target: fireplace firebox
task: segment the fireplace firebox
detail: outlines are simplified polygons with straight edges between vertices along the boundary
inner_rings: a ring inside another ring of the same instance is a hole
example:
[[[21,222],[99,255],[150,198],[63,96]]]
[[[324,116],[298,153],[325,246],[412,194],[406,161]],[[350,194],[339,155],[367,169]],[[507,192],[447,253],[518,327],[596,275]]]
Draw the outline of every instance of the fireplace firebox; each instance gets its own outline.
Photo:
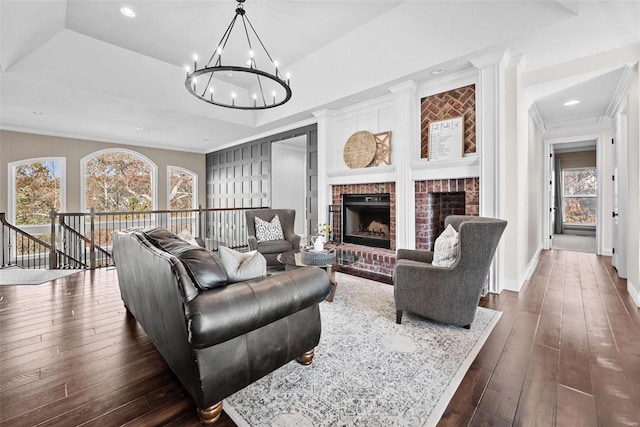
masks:
[[[385,248],[390,249],[390,193],[382,193],[380,194],[343,194],[342,207],[343,205],[342,220],[342,241],[346,243],[350,243],[374,247]]]

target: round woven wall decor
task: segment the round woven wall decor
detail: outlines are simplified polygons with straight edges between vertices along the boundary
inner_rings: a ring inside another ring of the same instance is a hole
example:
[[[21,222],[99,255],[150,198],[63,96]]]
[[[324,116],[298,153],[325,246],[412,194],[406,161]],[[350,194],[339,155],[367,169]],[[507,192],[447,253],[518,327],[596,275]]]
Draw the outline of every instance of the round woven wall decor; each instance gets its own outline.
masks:
[[[351,135],[346,142],[343,151],[343,157],[346,165],[352,168],[363,168],[368,166],[374,158],[376,153],[376,140],[374,135],[368,131],[358,131]]]

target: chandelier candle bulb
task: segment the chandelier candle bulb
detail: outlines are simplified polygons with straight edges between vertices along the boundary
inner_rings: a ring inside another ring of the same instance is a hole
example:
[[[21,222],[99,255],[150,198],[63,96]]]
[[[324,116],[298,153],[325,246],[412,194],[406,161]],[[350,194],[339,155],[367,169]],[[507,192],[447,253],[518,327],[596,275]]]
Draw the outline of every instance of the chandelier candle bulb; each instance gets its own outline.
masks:
[[[197,62],[198,58],[197,54],[194,54],[194,70],[197,69]]]

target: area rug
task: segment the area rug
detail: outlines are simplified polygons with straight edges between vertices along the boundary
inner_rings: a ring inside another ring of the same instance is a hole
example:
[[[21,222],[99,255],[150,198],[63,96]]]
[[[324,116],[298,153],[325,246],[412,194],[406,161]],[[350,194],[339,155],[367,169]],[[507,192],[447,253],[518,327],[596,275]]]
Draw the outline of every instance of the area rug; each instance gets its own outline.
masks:
[[[437,424],[467,370],[500,317],[501,312],[480,308],[470,330],[439,324],[405,313],[402,325],[395,324],[395,310],[392,286],[343,274],[337,273],[338,288],[333,303],[325,302],[320,304],[322,323],[322,336],[311,365],[305,366],[291,362],[225,400],[223,408],[238,426],[316,427],[321,426],[431,426]]]
[[[554,234],[552,242],[552,249],[582,252],[596,253],[596,240],[595,236],[586,236],[562,234]]]
[[[49,270],[45,269],[31,270],[16,268],[12,268],[10,269],[4,269],[0,270],[0,285],[37,285],[61,278],[84,270]]]

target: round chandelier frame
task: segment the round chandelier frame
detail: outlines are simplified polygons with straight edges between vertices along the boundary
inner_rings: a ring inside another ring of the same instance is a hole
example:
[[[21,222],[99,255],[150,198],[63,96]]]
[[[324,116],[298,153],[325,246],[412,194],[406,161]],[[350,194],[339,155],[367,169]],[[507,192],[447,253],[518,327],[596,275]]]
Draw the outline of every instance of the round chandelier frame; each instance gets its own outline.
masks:
[[[194,71],[190,72],[188,67],[185,83],[186,90],[197,98],[210,104],[222,107],[243,110],[261,110],[273,108],[284,104],[292,98],[289,75],[286,76],[286,80],[281,77],[277,61],[273,60],[248,18],[243,6],[244,0],[237,0],[236,13],[206,65],[198,69],[197,57],[194,57]],[[231,103],[224,102],[213,89],[214,76],[217,72],[225,74],[231,72],[256,76],[258,91],[253,96],[252,103],[244,104],[236,101],[236,93],[231,93]],[[223,65],[222,58],[223,53],[238,17],[241,18],[250,55],[247,66],[233,65]],[[257,41],[271,64],[274,74],[257,67],[249,29]],[[276,84],[283,90],[277,92],[273,90],[271,94],[265,94],[263,78]],[[199,87],[197,79],[204,77],[206,81],[204,85]]]

